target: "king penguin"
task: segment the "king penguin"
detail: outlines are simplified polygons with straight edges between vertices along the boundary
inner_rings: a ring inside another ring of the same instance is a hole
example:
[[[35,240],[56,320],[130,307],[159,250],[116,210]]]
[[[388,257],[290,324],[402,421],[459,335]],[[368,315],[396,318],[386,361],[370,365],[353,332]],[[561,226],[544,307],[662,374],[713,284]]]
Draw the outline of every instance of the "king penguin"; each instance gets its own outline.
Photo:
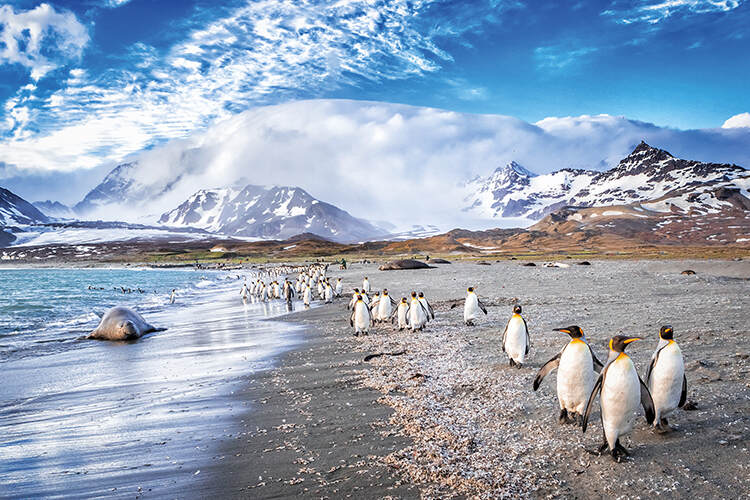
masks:
[[[419,300],[416,292],[411,292],[411,299],[408,312],[408,319],[409,325],[412,331],[423,329],[428,320],[428,314],[423,305]]]
[[[464,321],[467,326],[474,326],[474,321],[479,315],[480,309],[486,316],[487,312],[485,305],[479,300],[473,287],[468,287],[464,307]]]
[[[531,344],[527,325],[525,319],[521,316],[522,310],[521,305],[515,305],[513,309],[513,313],[507,324],[503,333],[503,338],[502,345],[503,351],[507,353],[509,357],[509,363],[511,367],[515,366],[521,368],[529,351]]]
[[[600,372],[603,366],[596,356],[587,342],[583,331],[576,325],[554,330],[570,335],[570,340],[557,355],[544,364],[536,375],[533,384],[533,391],[537,390],[546,375],[556,368],[558,369],[557,378],[557,394],[560,408],[559,423],[566,423],[577,422],[580,426],[588,398],[593,388],[595,380],[594,371]]]
[[[350,324],[355,330],[354,335],[357,336],[361,333],[367,335],[372,322],[372,317],[370,313],[370,310],[360,294],[357,298],[353,311],[350,318]]]
[[[406,297],[403,296],[394,313],[395,317],[397,317],[398,327],[399,331],[409,327],[408,320],[408,315],[409,305]]]
[[[678,407],[683,407],[686,401],[687,391],[687,381],[685,373],[683,357],[679,347],[673,338],[673,330],[671,326],[667,325],[660,328],[660,339],[652,358],[646,376],[646,380],[654,402],[655,410],[654,426],[660,433],[670,430],[666,417]]]
[[[652,424],[655,416],[654,404],[650,392],[638,375],[632,360],[624,351],[628,344],[641,339],[638,337],[616,336],[609,341],[609,359],[601,372],[588,399],[584,413],[582,431],[585,433],[596,396],[600,393],[601,417],[605,442],[599,447],[599,454],[609,448],[613,459],[619,462],[624,455],[628,455],[627,450],[619,443],[619,438],[631,432],[636,419],[639,406],[644,406],[647,424]]]

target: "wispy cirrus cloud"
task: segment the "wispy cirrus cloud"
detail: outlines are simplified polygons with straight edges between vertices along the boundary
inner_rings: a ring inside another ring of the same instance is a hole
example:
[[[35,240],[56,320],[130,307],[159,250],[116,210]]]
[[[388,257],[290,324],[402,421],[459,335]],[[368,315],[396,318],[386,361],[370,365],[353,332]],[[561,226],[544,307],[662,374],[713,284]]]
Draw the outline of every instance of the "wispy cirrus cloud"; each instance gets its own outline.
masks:
[[[435,20],[432,7],[451,3],[438,0],[409,1],[405,0],[342,0],[334,3],[317,0],[262,0],[242,3],[222,17],[206,22],[198,29],[187,32],[183,40],[163,50],[141,42],[131,45],[127,64],[96,74],[72,73],[59,88],[45,94],[35,89],[21,90],[5,104],[6,124],[0,134],[6,138],[0,144],[0,154],[8,164],[51,170],[91,167],[108,160],[114,160],[169,139],[182,137],[254,105],[315,96],[346,85],[417,77],[437,71],[453,57],[439,45],[440,37],[476,29],[502,12],[505,2],[480,0],[474,14],[450,15],[451,9],[439,11],[442,18]]]
[[[744,0],[661,0],[657,1],[647,0],[641,1],[630,7],[621,9],[612,9],[606,10],[601,14],[612,17],[622,24],[644,23],[657,24],[671,17],[679,16],[726,12],[736,9],[742,4]]]
[[[598,51],[597,47],[578,47],[571,44],[561,44],[559,45],[543,46],[537,47],[534,51],[534,57],[538,68],[547,70],[558,71],[574,65],[582,61],[585,57]]]

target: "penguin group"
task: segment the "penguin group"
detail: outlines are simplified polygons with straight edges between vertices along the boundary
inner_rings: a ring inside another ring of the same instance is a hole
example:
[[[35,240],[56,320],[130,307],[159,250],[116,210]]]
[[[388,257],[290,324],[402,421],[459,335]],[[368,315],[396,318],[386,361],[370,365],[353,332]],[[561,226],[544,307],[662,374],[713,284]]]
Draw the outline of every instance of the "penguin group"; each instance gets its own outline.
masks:
[[[371,327],[377,324],[390,323],[395,325],[400,330],[409,329],[413,331],[423,330],[428,322],[435,318],[434,310],[425,296],[423,292],[412,291],[409,299],[403,297],[398,302],[392,297],[387,289],[375,291],[372,298],[368,295],[372,290],[370,282],[368,277],[364,277],[361,289],[355,287],[347,308],[351,311],[349,321],[355,336],[368,335]]]
[[[660,328],[658,344],[653,354],[644,379],[639,376],[633,361],[625,352],[628,345],[643,338],[618,335],[609,339],[607,360],[603,363],[597,358],[582,329],[576,325],[554,329],[569,336],[569,340],[557,354],[540,368],[533,381],[532,388],[537,391],[546,375],[557,368],[557,394],[560,411],[558,419],[561,424],[577,424],[585,433],[597,398],[600,404],[603,441],[596,453],[601,454],[608,449],[614,461],[620,462],[629,453],[619,440],[631,432],[642,407],[646,422],[658,433],[670,430],[667,417],[686,403],[687,384],[682,353],[673,336],[673,328],[667,325]],[[421,330],[430,319],[434,319],[434,312],[422,293],[412,292],[410,298],[404,297],[397,303],[385,289],[371,299],[365,289],[370,287],[369,279],[365,278],[362,290],[354,289],[349,306],[352,311],[350,323],[355,330],[355,335],[366,334],[373,323],[391,320],[397,323],[398,329]],[[521,369],[524,365],[532,345],[528,327],[521,305],[515,304],[502,332],[501,349],[507,355],[510,366]],[[468,287],[464,302],[464,324],[473,327],[488,311],[474,287]]]
[[[557,394],[560,410],[559,423],[576,423],[586,432],[595,401],[599,396],[603,441],[596,453],[600,454],[608,450],[615,461],[620,462],[628,453],[619,439],[631,432],[642,406],[646,422],[654,427],[657,432],[665,432],[669,430],[667,418],[674,410],[685,405],[687,393],[687,382],[681,350],[674,340],[672,327],[667,325],[660,328],[659,341],[646,373],[645,381],[640,377],[632,360],[625,352],[628,345],[643,338],[618,335],[611,338],[608,345],[609,354],[605,364],[598,360],[580,327],[575,325],[555,330],[569,335],[570,339],[560,352],[541,367],[533,382],[533,391],[537,390],[546,375],[557,368]]]
[[[295,298],[300,298],[305,306],[309,307],[316,298],[327,303],[332,303],[335,298],[341,296],[343,289],[342,279],[338,277],[334,283],[327,275],[328,264],[313,264],[306,266],[279,266],[255,272],[253,278],[249,284],[245,280],[240,290],[240,295],[243,302],[254,300],[265,302],[272,300],[283,300],[290,306]],[[294,282],[288,277],[293,274]]]

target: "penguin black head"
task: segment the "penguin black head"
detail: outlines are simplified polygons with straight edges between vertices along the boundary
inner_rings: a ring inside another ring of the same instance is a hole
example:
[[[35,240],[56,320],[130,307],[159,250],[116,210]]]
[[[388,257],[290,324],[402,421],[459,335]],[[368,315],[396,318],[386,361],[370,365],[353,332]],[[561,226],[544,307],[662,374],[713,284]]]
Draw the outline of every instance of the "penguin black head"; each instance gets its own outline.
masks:
[[[402,303],[406,303],[407,302],[407,298],[406,297],[402,297],[401,301]]]
[[[357,288],[355,288],[353,289],[355,293],[359,293],[359,289]]]
[[[575,325],[554,329],[556,331],[567,333],[572,339],[581,338],[585,336],[581,328]]]
[[[423,298],[424,297],[424,293],[423,292],[419,292],[418,295],[419,298]]]
[[[359,295],[357,295],[357,300],[360,301],[362,301],[363,300],[362,295],[357,294]]]
[[[660,338],[666,340],[673,340],[673,329],[671,325],[665,325],[661,327],[660,332]]]
[[[610,350],[621,353],[624,351],[628,344],[637,340],[641,340],[641,337],[631,337],[619,335],[611,338],[609,345]]]
[[[474,287],[468,287],[467,291],[469,292],[473,292],[474,291]]]
[[[411,297],[413,298],[417,297],[417,293],[414,291],[412,292],[411,293]]]
[[[383,296],[387,296],[388,294],[388,293],[387,289],[384,289],[382,293]]]
[[[522,312],[522,307],[519,305],[515,305],[513,308],[513,313],[516,314],[521,314]]]

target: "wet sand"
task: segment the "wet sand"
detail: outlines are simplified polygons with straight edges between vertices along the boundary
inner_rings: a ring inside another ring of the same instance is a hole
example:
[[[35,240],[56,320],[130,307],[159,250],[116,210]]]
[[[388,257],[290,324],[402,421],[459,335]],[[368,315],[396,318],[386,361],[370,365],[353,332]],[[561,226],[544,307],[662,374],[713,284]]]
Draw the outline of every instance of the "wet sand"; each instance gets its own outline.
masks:
[[[251,409],[239,416],[243,434],[221,440],[222,461],[209,471],[211,479],[194,492],[196,497],[266,498],[302,495],[312,497],[526,497],[741,497],[750,495],[748,444],[750,437],[750,330],[750,263],[715,261],[593,262],[593,266],[575,266],[565,269],[520,266],[521,262],[507,261],[486,266],[463,262],[428,270],[378,272],[373,265],[357,265],[343,273],[331,269],[330,276],[344,276],[347,287],[358,286],[367,274],[376,289],[387,287],[397,299],[412,289],[423,290],[436,308],[437,319],[422,333],[399,332],[382,325],[366,338],[352,337],[344,300],[314,311],[297,313],[284,318],[305,326],[306,344],[284,356],[278,366],[251,379],[235,396]],[[597,403],[589,432],[558,424],[554,373],[549,375],[538,392],[530,390],[537,369],[562,348],[567,339],[551,328],[580,324],[600,359],[606,359],[606,343],[611,335],[628,334],[647,337],[628,349],[640,373],[644,372],[657,341],[659,325],[671,322],[685,356],[692,411],[678,410],[669,420],[678,429],[665,436],[654,434],[641,419],[624,443],[633,455],[623,464],[587,453],[602,440]],[[529,360],[522,370],[510,368],[498,342],[514,302],[523,304],[533,343]],[[466,286],[475,286],[490,312],[476,328],[462,326],[462,306],[451,308],[454,299],[462,299]],[[402,351],[407,354],[362,362],[365,353]],[[685,268],[697,271],[693,276],[679,274]]]
[[[3,363],[2,406],[0,410],[0,498],[139,498],[183,498],[206,480],[203,470],[220,460],[218,448],[222,439],[241,430],[240,422],[233,417],[246,409],[248,403],[233,396],[233,392],[242,386],[242,375],[273,366],[273,356],[299,341],[300,329],[287,323],[260,321],[266,315],[278,315],[286,311],[284,303],[243,305],[234,289],[222,293],[213,289],[188,307],[170,307],[146,317],[152,324],[169,327],[167,331],[151,334],[133,342],[78,340],[79,346],[52,354],[25,357]],[[82,336],[86,332],[70,332],[70,338]]]

